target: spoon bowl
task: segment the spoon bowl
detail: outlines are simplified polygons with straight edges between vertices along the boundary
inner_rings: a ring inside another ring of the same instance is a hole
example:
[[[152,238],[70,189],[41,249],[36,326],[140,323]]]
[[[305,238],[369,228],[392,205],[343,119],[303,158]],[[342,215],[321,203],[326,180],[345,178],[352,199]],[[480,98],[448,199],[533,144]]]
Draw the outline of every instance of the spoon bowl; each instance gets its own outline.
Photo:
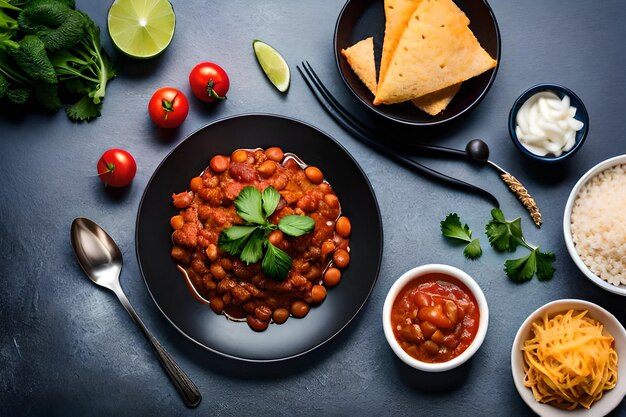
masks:
[[[109,289],[114,292],[133,320],[147,339],[187,406],[194,407],[200,403],[201,396],[196,386],[175,362],[163,347],[149,332],[129,302],[120,285],[119,278],[123,263],[122,253],[115,242],[98,224],[87,218],[75,218],[71,226],[71,242],[80,265],[87,276],[96,284]]]
[[[81,267],[87,276],[96,284],[115,291],[113,287],[119,284],[119,278],[122,268],[123,260],[121,252],[118,246],[108,234],[94,222],[85,218],[78,218],[73,221],[71,229],[71,236],[72,244]]]

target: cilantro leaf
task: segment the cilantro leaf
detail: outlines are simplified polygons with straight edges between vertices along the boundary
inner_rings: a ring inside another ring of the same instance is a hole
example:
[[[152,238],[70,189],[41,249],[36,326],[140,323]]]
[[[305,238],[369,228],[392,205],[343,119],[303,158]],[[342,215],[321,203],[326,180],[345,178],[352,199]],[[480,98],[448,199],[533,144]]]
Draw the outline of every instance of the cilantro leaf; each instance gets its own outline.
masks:
[[[281,219],[278,224],[278,228],[284,233],[288,235],[295,237],[303,235],[312,231],[315,225],[315,221],[311,217],[298,215],[289,215],[282,218]]]
[[[250,236],[242,250],[240,255],[240,259],[247,264],[259,262],[263,256],[264,231],[260,229],[256,229]]]
[[[478,238],[472,239],[472,233],[467,224],[463,225],[462,224],[459,217],[456,213],[450,213],[440,224],[442,234],[446,237],[468,243],[467,244],[464,249],[464,255],[469,259],[474,260],[482,255],[482,251],[479,240]]]
[[[277,280],[284,280],[287,276],[292,266],[292,258],[285,252],[268,242],[266,252],[262,262],[262,269],[265,274],[270,277]]]
[[[468,259],[473,260],[481,256],[482,254],[482,249],[480,245],[479,240],[478,238],[474,238],[469,244],[465,246],[464,250],[464,254]]]
[[[274,212],[276,208],[281,197],[280,193],[273,187],[269,186],[263,191],[262,196],[262,203],[264,215],[267,217],[271,216]]]
[[[247,222],[261,225],[265,223],[265,219],[263,215],[262,200],[262,195],[255,187],[247,186],[238,195],[234,202],[238,215]]]
[[[513,252],[523,238],[521,223],[521,218],[517,218],[512,221],[507,221],[505,218],[503,212],[499,209],[495,208],[491,211],[492,219],[485,225],[485,231],[491,246],[498,251],[508,251]]]
[[[472,235],[471,231],[467,225],[462,226],[459,216],[455,213],[451,213],[440,223],[442,234],[447,237],[460,240],[467,242],[472,242],[471,235]]]
[[[555,270],[552,264],[556,259],[554,253],[548,252],[544,253],[539,251],[539,247],[532,250],[530,254],[523,258],[509,260],[505,261],[505,272],[510,279],[517,282],[523,282],[528,281],[536,274],[538,279],[542,281],[550,280],[553,276]]]
[[[551,252],[539,252],[538,247],[536,251],[537,261],[537,270],[536,272],[537,278],[541,281],[551,280],[554,274],[555,270],[552,264],[555,262],[556,258],[555,254]]]

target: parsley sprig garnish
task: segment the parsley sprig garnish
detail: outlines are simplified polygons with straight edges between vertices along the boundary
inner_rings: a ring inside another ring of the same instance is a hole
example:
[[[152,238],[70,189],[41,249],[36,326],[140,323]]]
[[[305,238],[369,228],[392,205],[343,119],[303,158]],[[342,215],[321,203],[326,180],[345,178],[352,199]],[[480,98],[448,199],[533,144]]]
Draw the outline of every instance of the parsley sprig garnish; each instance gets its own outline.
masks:
[[[463,252],[468,259],[474,260],[482,255],[482,249],[478,238],[472,239],[472,233],[467,224],[463,225],[462,224],[459,217],[456,213],[451,213],[440,223],[441,231],[443,236],[461,241],[467,243]]]
[[[240,193],[234,202],[237,214],[245,221],[245,225],[235,225],[222,231],[218,239],[218,244],[220,248],[233,256],[237,256],[247,264],[259,262],[262,258],[262,269],[265,274],[273,279],[284,280],[292,266],[292,259],[287,253],[269,242],[268,237],[271,232],[278,229],[287,235],[297,237],[310,232],[314,229],[315,222],[311,217],[298,215],[290,215],[282,217],[276,226],[267,219],[274,213],[280,199],[280,193],[272,186],[267,187],[262,193],[252,186],[247,186]]]
[[[512,280],[518,282],[522,282],[529,281],[535,274],[540,281],[548,280],[552,278],[555,270],[553,264],[556,259],[555,254],[551,252],[540,252],[540,246],[534,247],[528,244],[523,235],[521,224],[521,220],[519,217],[511,221],[507,221],[503,213],[500,209],[494,208],[491,212],[492,218],[487,224],[485,228],[486,234],[492,247],[498,251],[506,251],[513,252],[518,246],[522,246],[529,250],[530,254],[522,258],[505,260],[504,269],[508,277]]]

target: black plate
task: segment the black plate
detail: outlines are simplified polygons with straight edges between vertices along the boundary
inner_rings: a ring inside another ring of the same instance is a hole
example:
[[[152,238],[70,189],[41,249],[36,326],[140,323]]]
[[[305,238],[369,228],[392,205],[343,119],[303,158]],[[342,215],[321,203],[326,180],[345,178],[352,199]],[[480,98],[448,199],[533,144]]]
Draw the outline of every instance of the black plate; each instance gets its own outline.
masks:
[[[382,224],[378,205],[369,181],[357,163],[341,145],[318,129],[293,119],[268,114],[252,114],[232,117],[217,121],[195,132],[175,148],[161,163],[149,182],[142,198],[138,213],[136,231],[136,249],[140,268],[146,284],[156,304],[168,320],[187,337],[207,349],[229,357],[250,361],[274,361],[294,357],[314,349],[332,338],[354,318],[366,301],[377,279],[382,255]],[[301,157],[306,163],[320,168],[340,199],[344,214],[350,218],[353,230],[351,238],[351,262],[338,286],[328,290],[327,299],[302,319],[291,318],[283,325],[271,324],[265,332],[258,333],[251,330],[246,323],[229,321],[223,316],[214,314],[208,306],[195,300],[188,290],[170,255],[171,246],[169,218],[177,212],[171,204],[172,193],[186,190],[190,179],[200,173],[208,164],[210,157],[216,154],[230,155],[237,148],[265,148],[278,146]]]
[[[378,73],[384,35],[385,20],[383,0],[348,0],[340,13],[336,24],[334,42],[336,60],[340,74],[348,87],[365,106],[387,119],[411,125],[435,125],[451,120],[475,107],[487,93],[495,79],[500,60],[500,34],[496,19],[488,3],[483,0],[455,0],[455,2],[470,20],[470,28],[482,46],[498,63],[495,68],[462,83],[459,91],[445,110],[436,116],[432,116],[422,111],[409,102],[390,105],[373,106],[373,95],[352,70],[345,59],[341,54],[341,50],[351,46],[357,42],[370,36],[374,36],[374,49]]]

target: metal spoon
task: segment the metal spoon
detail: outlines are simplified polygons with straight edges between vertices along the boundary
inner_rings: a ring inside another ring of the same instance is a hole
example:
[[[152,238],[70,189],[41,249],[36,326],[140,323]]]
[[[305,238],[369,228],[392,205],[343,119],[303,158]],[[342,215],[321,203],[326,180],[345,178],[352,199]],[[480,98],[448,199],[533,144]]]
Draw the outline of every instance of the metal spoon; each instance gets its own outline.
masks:
[[[86,218],[75,218],[71,226],[71,241],[78,260],[84,272],[93,282],[114,292],[133,320],[140,329],[149,342],[161,363],[187,406],[194,407],[200,403],[201,395],[195,385],[174,361],[162,346],[149,332],[134,310],[120,286],[119,279],[123,261],[121,251],[111,237],[96,223]]]

